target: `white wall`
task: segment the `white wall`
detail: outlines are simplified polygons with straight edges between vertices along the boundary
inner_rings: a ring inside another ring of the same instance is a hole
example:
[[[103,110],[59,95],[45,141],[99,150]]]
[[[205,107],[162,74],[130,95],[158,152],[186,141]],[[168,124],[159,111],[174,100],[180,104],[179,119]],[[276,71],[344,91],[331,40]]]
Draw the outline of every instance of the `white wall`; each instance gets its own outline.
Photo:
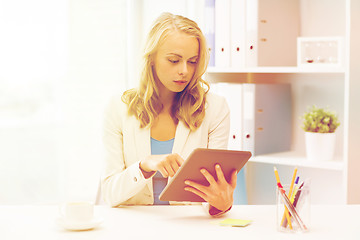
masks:
[[[56,0],[52,1],[40,0],[29,1],[23,0],[10,1],[0,0],[0,62],[1,66],[0,79],[0,204],[27,203],[51,203],[71,199],[94,200],[101,171],[102,161],[102,145],[101,141],[103,109],[110,96],[120,92],[126,88],[126,1],[76,0]]]
[[[12,1],[0,0],[0,122],[0,204],[47,203],[55,203],[73,199],[94,201],[103,164],[102,143],[102,123],[104,106],[112,95],[120,93],[126,89],[137,85],[137,75],[136,54],[140,54],[143,42],[136,37],[144,38],[151,23],[161,12],[168,11],[176,14],[189,15],[199,18],[200,14],[196,14],[203,0],[199,1],[135,0],[32,0],[16,0]]]
[[[360,178],[359,174],[360,164],[360,155],[359,144],[360,126],[359,128],[360,116],[359,108],[360,96],[359,92],[360,86],[360,80],[359,82],[360,74],[359,63],[360,49],[359,45],[360,37],[359,29],[360,25],[360,19],[359,15],[360,7],[360,2],[356,0],[348,1],[349,7],[348,15],[351,20],[351,25],[349,28],[349,46],[346,53],[350,55],[349,74],[346,76],[348,87],[346,94],[349,96],[348,101],[349,106],[345,111],[349,111],[348,124],[348,139],[345,140],[348,144],[347,154],[348,158],[347,171],[347,178],[346,180],[348,184],[346,191],[347,191],[347,202],[350,204],[360,204],[360,199],[359,182]]]
[[[345,36],[345,5],[343,0],[300,0],[300,19],[301,17],[300,35],[306,37],[316,37],[341,36]],[[323,26],[329,26],[325,28]]]
[[[102,168],[103,157],[102,152],[102,127],[103,109],[111,95],[118,94],[125,90],[127,84],[126,59],[126,1],[119,1],[111,0],[105,1],[97,0],[91,1],[79,0],[69,2],[69,75],[62,85],[59,102],[63,119],[59,127],[59,161],[64,163],[64,174],[61,180],[64,184],[64,197],[72,199],[94,199]]]
[[[57,118],[57,85],[66,78],[67,66],[67,3],[62,1],[55,1],[51,2],[44,0],[27,1],[23,0],[9,1],[1,0],[0,5],[0,30],[1,34],[0,43],[0,164],[0,203],[26,203],[44,201],[50,202],[56,200],[59,196],[59,187],[58,182],[60,165],[56,154],[57,148],[56,122]]]

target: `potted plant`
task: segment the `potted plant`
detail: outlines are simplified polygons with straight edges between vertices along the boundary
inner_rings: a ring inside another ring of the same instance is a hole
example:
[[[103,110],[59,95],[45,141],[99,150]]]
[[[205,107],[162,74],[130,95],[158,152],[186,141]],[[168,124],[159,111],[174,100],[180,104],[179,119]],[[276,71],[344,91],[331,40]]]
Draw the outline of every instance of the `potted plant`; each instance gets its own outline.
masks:
[[[302,117],[303,123],[302,128],[305,132],[305,139],[307,159],[313,161],[328,160],[332,160],[334,155],[335,143],[336,136],[335,131],[340,124],[337,116],[335,112],[322,108],[318,108],[314,105],[307,110]]]

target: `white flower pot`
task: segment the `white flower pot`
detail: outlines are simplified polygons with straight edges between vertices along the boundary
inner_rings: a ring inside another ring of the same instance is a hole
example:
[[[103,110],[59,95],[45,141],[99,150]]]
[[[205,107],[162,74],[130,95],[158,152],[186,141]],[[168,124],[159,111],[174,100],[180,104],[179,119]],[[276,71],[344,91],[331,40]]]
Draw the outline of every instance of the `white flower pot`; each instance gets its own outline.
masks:
[[[329,161],[333,159],[334,155],[335,143],[336,137],[335,133],[321,133],[305,132],[305,137],[306,151],[307,159],[311,161]]]

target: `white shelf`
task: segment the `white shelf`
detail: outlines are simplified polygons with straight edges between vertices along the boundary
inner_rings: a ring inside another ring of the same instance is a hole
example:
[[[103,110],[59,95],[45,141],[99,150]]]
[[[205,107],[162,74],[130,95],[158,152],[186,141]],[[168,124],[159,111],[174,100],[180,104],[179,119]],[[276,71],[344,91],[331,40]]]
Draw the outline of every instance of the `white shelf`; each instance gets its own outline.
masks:
[[[208,73],[344,73],[345,71],[346,70],[342,67],[326,67],[316,66],[312,67],[308,66],[310,67],[265,67],[243,68],[226,68],[212,67],[208,67],[207,72]]]
[[[335,159],[332,161],[317,161],[319,162],[312,161],[308,161],[305,156],[294,152],[283,152],[279,153],[269,154],[257,156],[252,157],[249,161],[256,163],[261,163],[277,165],[282,165],[302,167],[314,168],[326,170],[331,170],[342,171],[344,168],[342,159]]]

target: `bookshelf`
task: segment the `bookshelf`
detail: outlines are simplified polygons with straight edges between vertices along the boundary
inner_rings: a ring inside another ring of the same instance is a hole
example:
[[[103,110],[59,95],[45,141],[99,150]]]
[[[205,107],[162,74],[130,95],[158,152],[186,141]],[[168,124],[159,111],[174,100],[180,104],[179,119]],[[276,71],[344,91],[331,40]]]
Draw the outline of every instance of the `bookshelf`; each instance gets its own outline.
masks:
[[[290,151],[288,152],[282,152],[278,153],[266,154],[258,156],[253,157],[250,162],[262,163],[266,164],[279,165],[284,165],[293,167],[297,167],[312,168],[317,169],[330,170],[343,171],[344,167],[343,160],[340,158],[336,158],[332,161],[320,162],[308,161],[305,156],[301,153]]]
[[[359,25],[360,20],[356,16],[360,8],[360,4],[354,0],[337,0],[327,2],[318,0],[299,0],[301,29],[300,36],[340,36],[344,38],[345,64],[341,67],[316,67],[308,68],[293,66],[225,67],[209,67],[205,77],[210,83],[216,82],[237,83],[290,83],[292,87],[293,101],[292,146],[291,151],[254,156],[249,162],[246,169],[249,204],[275,204],[275,182],[272,169],[273,165],[277,167],[281,176],[285,183],[290,181],[293,169],[297,165],[299,174],[304,177],[312,179],[312,204],[335,204],[360,203],[360,194],[356,187],[356,182],[360,181],[360,177],[354,169],[360,167],[360,154],[356,144],[360,131],[356,124],[360,118],[355,102],[360,102],[358,90],[359,82],[360,71],[356,69],[360,48],[354,44],[358,38],[355,27]],[[328,106],[337,112],[341,122],[341,126],[337,131],[337,146],[334,160],[326,162],[313,162],[307,161],[305,154],[304,138],[299,119],[308,105],[316,104],[324,107]],[[335,26],[332,28],[325,27],[329,25]],[[332,186],[327,188],[323,186]]]

